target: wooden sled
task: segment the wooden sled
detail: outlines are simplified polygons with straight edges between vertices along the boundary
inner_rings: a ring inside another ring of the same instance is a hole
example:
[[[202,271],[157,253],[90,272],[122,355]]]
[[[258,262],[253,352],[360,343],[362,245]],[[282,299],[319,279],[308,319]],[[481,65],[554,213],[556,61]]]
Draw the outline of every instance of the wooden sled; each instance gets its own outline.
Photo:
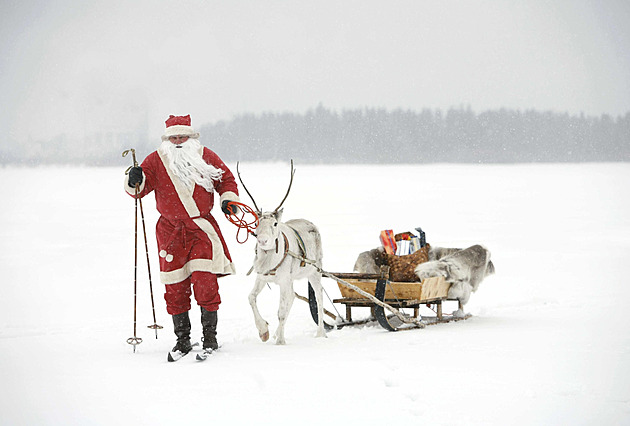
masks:
[[[384,328],[389,331],[396,331],[419,328],[404,323],[395,315],[388,315],[384,308],[351,288],[347,284],[354,286],[374,296],[380,301],[396,309],[413,308],[413,318],[418,318],[420,307],[426,305],[433,307],[434,315],[420,317],[423,325],[430,325],[467,319],[471,316],[458,317],[443,314],[443,303],[447,301],[457,301],[459,309],[463,309],[461,303],[455,299],[448,299],[448,291],[451,285],[445,281],[444,277],[432,277],[419,282],[391,282],[382,274],[332,273],[328,276],[336,280],[342,297],[331,302],[345,305],[345,318],[336,318],[336,324],[332,325],[325,322],[326,328],[330,329],[368,323],[375,320]],[[352,307],[371,307],[372,319],[360,321],[352,321]],[[309,302],[311,314],[316,324],[318,320],[317,307],[314,292],[309,284]]]

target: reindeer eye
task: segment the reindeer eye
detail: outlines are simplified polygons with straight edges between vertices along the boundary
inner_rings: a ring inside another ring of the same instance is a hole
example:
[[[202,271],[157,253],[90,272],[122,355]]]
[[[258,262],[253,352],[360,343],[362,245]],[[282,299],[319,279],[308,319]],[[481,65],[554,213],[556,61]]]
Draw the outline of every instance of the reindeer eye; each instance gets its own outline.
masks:
[[[274,227],[277,227],[278,223],[276,221],[274,224]]]

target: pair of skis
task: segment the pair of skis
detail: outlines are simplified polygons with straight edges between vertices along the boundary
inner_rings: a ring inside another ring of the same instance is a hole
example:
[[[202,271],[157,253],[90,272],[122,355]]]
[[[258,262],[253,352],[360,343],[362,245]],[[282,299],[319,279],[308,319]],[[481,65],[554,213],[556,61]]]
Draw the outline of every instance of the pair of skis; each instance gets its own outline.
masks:
[[[174,362],[178,361],[182,358],[189,354],[192,350],[188,353],[184,353],[180,351],[173,351],[169,352],[167,358],[168,362]],[[201,352],[196,354],[196,361],[204,361],[215,351],[208,347]],[[192,346],[192,348],[199,347],[199,343],[195,342]]]

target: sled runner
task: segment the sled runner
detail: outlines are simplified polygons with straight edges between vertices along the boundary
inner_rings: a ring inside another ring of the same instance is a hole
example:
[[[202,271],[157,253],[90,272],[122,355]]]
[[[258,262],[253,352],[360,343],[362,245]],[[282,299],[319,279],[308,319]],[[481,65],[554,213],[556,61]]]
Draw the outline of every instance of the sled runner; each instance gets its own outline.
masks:
[[[471,315],[457,317],[443,313],[443,304],[448,301],[458,302],[458,309],[462,307],[458,300],[448,299],[448,292],[450,284],[445,281],[444,276],[427,278],[420,282],[395,282],[388,279],[388,267],[380,274],[342,273],[331,273],[325,275],[337,282],[342,297],[331,301],[345,306],[345,319],[337,316],[335,324],[325,323],[328,329],[368,323],[375,320],[385,329],[389,331],[398,331],[408,329],[423,328],[424,326],[466,319]],[[366,308],[371,308],[371,319],[359,321],[354,321],[352,317],[352,308]],[[313,291],[309,284],[309,296],[308,300],[312,317],[317,322],[317,306]],[[413,315],[403,314],[408,320],[397,315],[386,313],[387,306],[399,310],[406,309],[413,310]],[[421,319],[419,314],[421,306],[427,306],[433,311],[433,315],[422,315]]]

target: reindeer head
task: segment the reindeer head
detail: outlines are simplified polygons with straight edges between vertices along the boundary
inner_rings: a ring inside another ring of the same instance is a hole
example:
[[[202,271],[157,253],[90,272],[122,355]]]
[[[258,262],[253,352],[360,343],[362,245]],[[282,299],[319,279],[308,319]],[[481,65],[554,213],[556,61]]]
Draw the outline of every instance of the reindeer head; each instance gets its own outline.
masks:
[[[269,250],[277,247],[277,241],[279,237],[279,227],[283,210],[281,207],[287,198],[291,188],[295,171],[293,165],[293,160],[291,160],[291,177],[288,189],[284,197],[278,206],[272,212],[263,212],[257,205],[253,197],[246,187],[241,178],[239,168],[239,164],[237,162],[237,172],[239,180],[253,203],[259,218],[258,225],[256,229],[256,236],[259,247],[264,250]]]
[[[272,212],[264,212],[259,218],[259,223],[256,229],[256,235],[258,246],[264,250],[270,250],[276,248],[276,242],[279,237],[279,225],[281,218],[283,209],[280,210]]]

